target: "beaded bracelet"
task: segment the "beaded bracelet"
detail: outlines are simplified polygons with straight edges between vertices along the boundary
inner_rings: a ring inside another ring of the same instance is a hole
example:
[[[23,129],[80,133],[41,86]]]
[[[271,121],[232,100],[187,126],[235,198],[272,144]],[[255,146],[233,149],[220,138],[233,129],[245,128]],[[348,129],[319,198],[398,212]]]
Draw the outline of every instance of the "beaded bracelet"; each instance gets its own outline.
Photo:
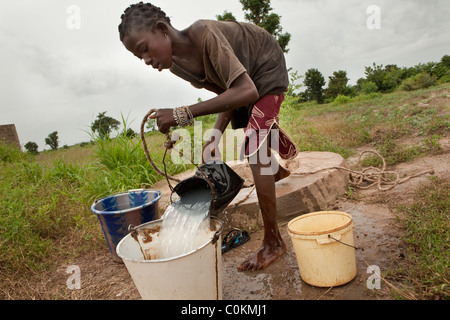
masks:
[[[173,117],[176,122],[178,126],[185,127],[192,124],[193,122],[192,120],[194,119],[193,115],[188,106],[182,106],[173,109]]]

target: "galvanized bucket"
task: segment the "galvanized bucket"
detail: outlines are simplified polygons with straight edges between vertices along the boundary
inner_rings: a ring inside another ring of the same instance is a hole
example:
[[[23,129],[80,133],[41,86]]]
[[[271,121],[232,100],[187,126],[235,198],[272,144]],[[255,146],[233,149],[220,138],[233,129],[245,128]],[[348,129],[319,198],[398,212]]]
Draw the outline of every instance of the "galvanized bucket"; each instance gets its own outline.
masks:
[[[162,220],[155,220],[132,229],[131,233],[123,238],[117,246],[117,253],[123,260],[143,300],[222,300],[222,273],[221,242],[222,222],[214,217],[209,217],[211,232],[199,235],[198,247],[190,252],[170,258],[158,259],[158,253],[160,248],[159,233],[162,226]]]
[[[123,193],[119,193],[94,201],[91,207],[91,211],[97,214],[99,220],[107,243],[112,256],[115,261],[122,262],[122,259],[117,256],[116,247],[120,240],[128,234],[128,229],[130,225],[139,225],[159,218],[158,205],[158,200],[162,197],[161,191],[145,189],[136,189]]]

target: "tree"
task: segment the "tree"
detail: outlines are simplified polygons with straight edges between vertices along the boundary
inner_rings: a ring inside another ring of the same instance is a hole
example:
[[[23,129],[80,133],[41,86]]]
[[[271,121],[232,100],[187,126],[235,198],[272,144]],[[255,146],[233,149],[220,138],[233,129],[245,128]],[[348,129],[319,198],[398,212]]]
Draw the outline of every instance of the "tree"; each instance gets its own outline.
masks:
[[[137,136],[137,134],[133,129],[129,128],[128,128],[122,132],[121,135],[126,138],[131,139],[132,139]]]
[[[332,76],[329,76],[328,88],[325,91],[325,96],[328,98],[332,98],[332,99],[336,98],[339,94],[341,94],[345,95],[347,90],[346,91],[348,80],[346,71],[340,70],[339,71],[335,71]]]
[[[365,67],[366,81],[375,83],[378,89],[377,91],[386,92],[390,92],[394,90],[401,82],[406,76],[407,72],[406,70],[403,70],[397,67],[397,65],[386,65],[383,69],[383,65],[377,65],[373,62],[373,66]]]
[[[50,146],[52,150],[56,150],[57,149],[59,144],[58,137],[58,133],[59,132],[55,131],[51,133],[50,133],[46,139],[45,137],[45,144]]]
[[[38,152],[38,147],[37,143],[30,141],[28,142],[24,145],[24,146],[27,151],[28,152],[32,154],[37,154]]]
[[[276,38],[283,51],[286,53],[290,50],[286,48],[291,38],[291,34],[287,32],[282,33],[283,30],[280,23],[280,16],[275,13],[271,13],[272,9],[270,5],[270,0],[240,0],[241,3],[245,12],[245,19],[250,22],[263,28]],[[236,20],[232,13],[225,11],[223,15],[217,15],[218,20]]]
[[[296,91],[300,89],[303,85],[302,83],[298,83],[297,81],[301,80],[302,76],[303,75],[298,74],[298,71],[293,71],[290,69],[288,69],[290,78],[289,85],[287,93],[288,96],[292,96],[293,97],[297,96],[298,93]]]
[[[366,80],[375,83],[379,91],[380,90],[382,89],[382,84],[384,77],[383,65],[378,66],[374,63],[373,62],[373,67],[369,66],[370,67],[365,67],[365,70]]]
[[[305,74],[304,85],[308,88],[304,91],[306,96],[309,101],[316,100],[320,104],[324,102],[323,89],[322,87],[325,85],[325,80],[322,74],[316,69],[313,68],[308,70]]]
[[[378,89],[377,85],[374,82],[370,81],[362,81],[360,87],[361,87],[361,91],[365,94],[369,94],[377,91]]]
[[[93,133],[97,132],[99,136],[102,140],[109,137],[110,132],[111,134],[112,129],[118,129],[120,124],[121,123],[117,120],[111,117],[107,116],[105,116],[106,112],[107,111],[100,113],[99,113],[96,120],[91,124],[91,129]]]
[[[236,21],[237,20],[231,12],[225,11],[224,11],[223,15],[216,15],[217,20],[220,21],[228,21],[228,20],[232,21]]]
[[[246,11],[245,16],[246,20],[250,21],[266,30],[276,38],[284,53],[288,52],[287,46],[290,40],[291,36],[288,32],[282,33],[283,30],[280,24],[280,16],[275,13],[271,13],[272,9],[270,5],[270,0],[239,0],[243,6],[244,11]]]
[[[441,59],[441,61],[440,61],[446,68],[450,68],[450,56],[448,55],[444,55]]]

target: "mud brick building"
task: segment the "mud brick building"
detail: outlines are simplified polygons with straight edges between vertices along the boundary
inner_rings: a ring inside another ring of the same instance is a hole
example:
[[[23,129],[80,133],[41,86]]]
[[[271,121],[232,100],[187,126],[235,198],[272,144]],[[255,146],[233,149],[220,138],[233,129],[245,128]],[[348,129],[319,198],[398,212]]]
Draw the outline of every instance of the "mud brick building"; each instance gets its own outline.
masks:
[[[0,142],[4,142],[17,145],[19,148],[21,147],[18,135],[14,124],[8,124],[6,125],[0,125]]]

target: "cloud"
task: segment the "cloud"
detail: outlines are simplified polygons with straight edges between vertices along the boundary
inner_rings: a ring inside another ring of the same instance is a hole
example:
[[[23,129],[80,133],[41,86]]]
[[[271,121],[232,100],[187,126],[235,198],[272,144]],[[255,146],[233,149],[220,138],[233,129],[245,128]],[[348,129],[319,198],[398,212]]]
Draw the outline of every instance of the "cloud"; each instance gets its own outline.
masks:
[[[368,66],[375,62],[379,64],[397,64],[401,66],[411,66],[420,62],[438,60],[449,51],[448,41],[450,26],[448,17],[450,8],[445,1],[437,0],[428,1],[408,0],[399,0],[395,1],[385,0],[343,0],[339,1],[331,0],[280,0],[272,3],[275,11],[282,16],[281,22],[285,31],[292,33],[292,39],[289,45],[290,51],[286,57],[289,66],[303,73],[310,68],[317,68],[327,77],[337,70],[347,70],[352,84],[364,74],[364,66]],[[381,30],[371,30],[367,28],[367,20],[370,15],[366,10],[371,5],[376,5],[380,8]]]
[[[131,126],[135,131],[139,130],[140,120],[151,107],[171,107],[195,103],[199,97],[205,100],[213,95],[204,90],[196,90],[186,82],[165,71],[159,73],[147,67],[124,49],[118,38],[117,26],[124,9],[137,0],[92,1],[82,0],[19,0],[0,2],[0,36],[2,40],[0,51],[0,111],[2,123],[15,123],[22,143],[32,140],[44,148],[44,139],[52,131],[58,131],[62,145],[80,142],[90,138],[84,131],[100,112],[106,111],[109,116],[120,119],[122,114],[135,122]],[[318,68],[326,78],[338,70],[346,70],[352,83],[364,75],[364,67],[373,63],[411,66],[420,62],[436,61],[446,54],[450,54],[448,40],[450,33],[448,0],[271,0],[273,10],[281,16],[281,24],[284,31],[291,33],[290,51],[286,56],[288,66],[302,73],[311,68]],[[170,17],[175,28],[182,30],[199,18],[213,19],[226,10],[231,12],[240,20],[244,19],[240,1],[198,0],[186,1],[174,0],[156,0],[151,2],[161,7]],[[368,15],[365,11],[369,5],[378,5],[381,10],[381,30],[369,30],[366,26]],[[68,8],[72,4],[80,7],[80,29],[74,30],[67,28]]]

